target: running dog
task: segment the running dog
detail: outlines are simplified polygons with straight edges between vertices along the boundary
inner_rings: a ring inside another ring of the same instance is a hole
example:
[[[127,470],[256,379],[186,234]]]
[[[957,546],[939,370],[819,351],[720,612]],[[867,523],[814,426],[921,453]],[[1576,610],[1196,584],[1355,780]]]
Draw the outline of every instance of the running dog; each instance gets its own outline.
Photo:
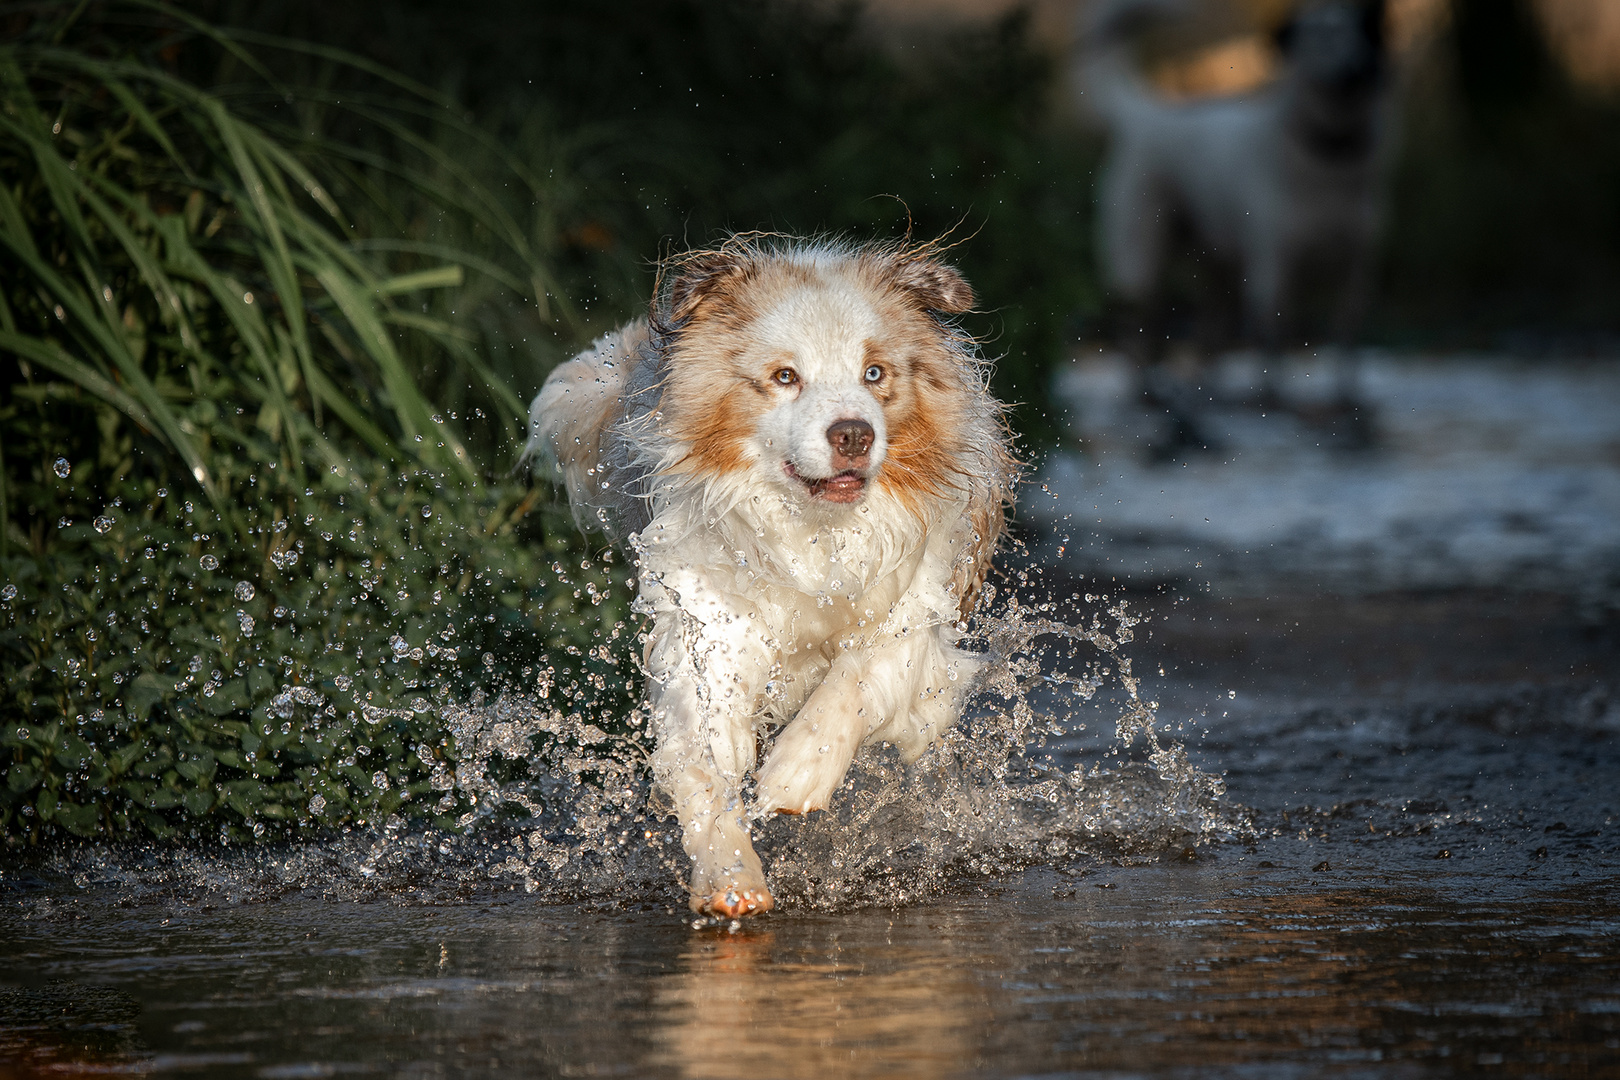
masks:
[[[1018,473],[1009,436],[974,341],[951,320],[974,304],[971,288],[932,245],[811,243],[751,233],[667,262],[649,315],[608,334],[551,374],[530,408],[530,449],[559,469],[578,519],[627,546],[638,563],[638,610],[651,618],[643,655],[654,732],[654,780],[672,801],[691,866],[690,903],[695,912],[730,918],[767,912],[775,903],[750,837],[750,819],[772,812],[800,814],[827,807],[862,744],[883,740],[913,761],[956,721],[978,662],[956,646],[989,568]],[[758,747],[770,744],[749,792]]]

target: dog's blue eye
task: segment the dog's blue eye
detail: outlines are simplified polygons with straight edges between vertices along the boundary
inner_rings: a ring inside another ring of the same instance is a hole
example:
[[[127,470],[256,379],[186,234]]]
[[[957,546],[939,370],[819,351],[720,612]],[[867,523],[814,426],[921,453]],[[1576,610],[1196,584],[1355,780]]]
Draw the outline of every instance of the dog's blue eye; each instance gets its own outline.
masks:
[[[881,366],[875,364],[869,366],[865,372],[865,381],[869,383],[875,383],[881,381],[884,372]]]
[[[784,386],[788,386],[796,384],[799,380],[799,375],[791,368],[778,369],[774,376],[775,381]]]

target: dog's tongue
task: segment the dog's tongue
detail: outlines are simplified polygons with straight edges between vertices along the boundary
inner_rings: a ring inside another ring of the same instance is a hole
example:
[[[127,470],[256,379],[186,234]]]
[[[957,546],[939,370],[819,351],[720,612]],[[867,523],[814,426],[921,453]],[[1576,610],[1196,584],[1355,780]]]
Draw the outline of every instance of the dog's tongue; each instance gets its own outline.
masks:
[[[858,498],[865,486],[865,479],[852,472],[846,472],[825,479],[821,479],[811,482],[810,489],[815,496],[835,502],[851,502]]]

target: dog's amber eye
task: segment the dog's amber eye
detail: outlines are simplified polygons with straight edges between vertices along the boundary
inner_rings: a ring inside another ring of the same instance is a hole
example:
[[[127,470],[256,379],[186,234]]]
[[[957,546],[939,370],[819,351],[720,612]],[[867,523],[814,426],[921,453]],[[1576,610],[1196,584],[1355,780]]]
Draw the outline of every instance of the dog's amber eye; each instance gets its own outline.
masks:
[[[785,386],[791,386],[799,383],[799,377],[797,372],[791,368],[784,367],[775,372],[774,379],[778,384]]]
[[[865,381],[868,383],[876,383],[881,381],[884,375],[884,370],[880,365],[874,364],[867,367],[865,371]]]

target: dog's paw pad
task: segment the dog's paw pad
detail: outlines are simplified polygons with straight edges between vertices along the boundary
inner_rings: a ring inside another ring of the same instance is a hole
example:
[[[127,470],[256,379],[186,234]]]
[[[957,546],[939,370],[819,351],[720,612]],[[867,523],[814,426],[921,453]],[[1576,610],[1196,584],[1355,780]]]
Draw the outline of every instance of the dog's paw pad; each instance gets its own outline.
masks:
[[[697,912],[722,918],[733,919],[766,913],[774,908],[775,902],[769,891],[763,888],[741,889],[729,888],[712,894],[697,905]]]

